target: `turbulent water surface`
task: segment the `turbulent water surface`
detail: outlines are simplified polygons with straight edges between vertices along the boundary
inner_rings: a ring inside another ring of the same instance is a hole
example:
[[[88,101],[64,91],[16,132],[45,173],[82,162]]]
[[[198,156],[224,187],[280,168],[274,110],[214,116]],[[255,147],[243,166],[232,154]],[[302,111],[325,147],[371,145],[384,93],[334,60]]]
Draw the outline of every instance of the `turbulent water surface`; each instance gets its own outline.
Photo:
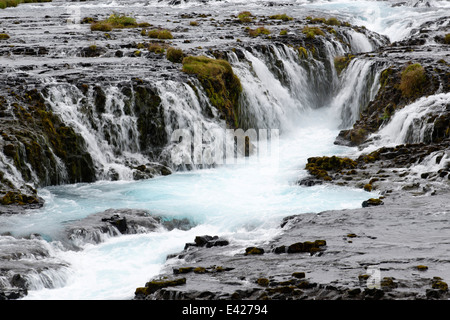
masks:
[[[308,188],[298,185],[297,181],[306,175],[304,168],[308,156],[354,154],[356,149],[334,145],[334,141],[342,126],[350,126],[358,117],[360,105],[370,100],[376,92],[380,68],[369,61],[355,59],[340,78],[333,74],[326,95],[311,80],[311,72],[297,63],[291,48],[277,46],[271,53],[283,63],[288,80],[283,84],[273,76],[264,59],[258,52],[245,52],[245,60],[251,63],[252,69],[232,55],[230,61],[242,84],[244,97],[254,127],[278,129],[280,133],[276,159],[260,157],[241,165],[225,165],[214,168],[184,171],[147,180],[132,181],[123,161],[140,157],[136,141],[123,137],[117,139],[123,143],[119,147],[127,152],[116,158],[114,150],[101,142],[77,110],[76,90],[55,86],[48,99],[54,111],[86,138],[89,150],[99,168],[114,168],[122,178],[118,181],[101,180],[91,184],[78,184],[41,188],[38,193],[45,199],[44,208],[13,216],[0,216],[0,233],[10,232],[14,236],[26,236],[37,233],[45,240],[34,239],[51,253],[43,259],[54,262],[60,267],[44,271],[47,282],[37,275],[25,299],[128,299],[133,297],[134,289],[159,272],[168,254],[179,251],[198,234],[218,235],[245,246],[270,240],[280,231],[278,227],[282,218],[293,214],[359,207],[370,195],[364,190],[321,185]],[[275,10],[299,17],[324,14],[340,18],[386,36],[392,41],[403,39],[431,18],[445,17],[450,5],[444,1],[427,1],[431,6],[421,5],[391,6],[396,2],[377,1],[270,1],[281,6],[270,6],[268,1],[237,1],[224,1],[171,1],[91,1],[77,4],[59,1],[42,4],[29,4],[0,11],[0,17],[7,17],[8,11],[26,17],[31,7],[40,15],[70,13],[71,8],[78,5],[83,14],[118,12],[134,13],[138,18],[148,12],[165,19],[181,12],[211,12],[218,17],[248,9],[257,14],[270,14]],[[180,219],[187,218],[194,226],[188,230],[174,229],[170,231],[160,228],[152,232],[105,238],[100,244],[84,243],[79,251],[68,250],[60,243],[64,228],[72,222],[111,208],[144,209],[157,216]],[[190,126],[197,121],[207,128],[222,128],[222,122],[204,118],[191,87],[172,81],[161,80],[158,86],[167,117],[179,125]],[[352,47],[356,52],[371,52],[381,43],[355,32]],[[390,143],[389,136],[408,142],[394,121],[380,132],[382,142]],[[98,119],[128,131],[133,130],[133,117],[119,119]],[[411,121],[410,116],[422,101],[403,109],[397,121]],[[108,93],[111,107],[121,108],[120,95],[112,86]],[[449,99],[447,94],[429,98],[429,105],[439,106],[439,99]],[[330,58],[345,53],[346,48],[330,47]],[[313,72],[316,78],[329,77],[318,64]],[[6,236],[1,238],[3,245],[12,239]],[[69,47],[61,48],[70,59]],[[1,64],[12,62],[0,59]],[[37,261],[39,257],[28,257]]]

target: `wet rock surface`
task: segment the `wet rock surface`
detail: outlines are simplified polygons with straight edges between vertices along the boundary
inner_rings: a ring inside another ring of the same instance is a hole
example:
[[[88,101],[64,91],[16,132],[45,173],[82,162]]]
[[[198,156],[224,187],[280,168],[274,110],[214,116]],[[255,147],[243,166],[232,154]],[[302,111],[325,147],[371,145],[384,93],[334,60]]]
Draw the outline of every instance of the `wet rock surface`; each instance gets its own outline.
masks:
[[[302,299],[329,300],[342,299],[369,300],[392,299],[449,299],[449,293],[445,286],[445,280],[449,278],[450,263],[445,254],[449,246],[446,234],[446,222],[450,211],[446,204],[449,195],[448,190],[442,190],[434,196],[415,196],[396,191],[384,200],[385,204],[381,206],[347,210],[326,211],[318,214],[303,214],[287,217],[280,223],[280,236],[264,243],[259,243],[252,246],[265,250],[260,254],[246,254],[245,245],[231,241],[228,246],[212,248],[190,246],[177,255],[170,257],[163,272],[154,280],[184,278],[183,283],[176,286],[167,286],[144,294],[142,289],[137,290],[135,299]],[[304,250],[304,242],[309,245],[320,244],[318,251]],[[300,242],[302,250],[295,250]]]

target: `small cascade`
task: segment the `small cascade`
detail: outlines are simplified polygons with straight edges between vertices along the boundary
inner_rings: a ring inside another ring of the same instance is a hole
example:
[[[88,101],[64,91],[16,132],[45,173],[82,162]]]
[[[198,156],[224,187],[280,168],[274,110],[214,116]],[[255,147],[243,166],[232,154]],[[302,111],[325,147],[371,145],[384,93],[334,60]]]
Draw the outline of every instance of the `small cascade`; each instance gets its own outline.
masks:
[[[349,128],[359,117],[359,115],[362,110],[375,96],[379,87],[379,78],[383,67],[373,60],[357,58],[352,60],[341,76],[340,86],[330,105],[336,117],[341,118],[341,128]]]
[[[380,129],[378,133],[373,136],[374,143],[377,145],[392,145],[408,143],[428,143],[433,141],[433,131],[435,127],[434,122],[439,116],[449,112],[450,93],[443,93],[421,98],[414,102],[395,112],[392,118],[389,122]]]

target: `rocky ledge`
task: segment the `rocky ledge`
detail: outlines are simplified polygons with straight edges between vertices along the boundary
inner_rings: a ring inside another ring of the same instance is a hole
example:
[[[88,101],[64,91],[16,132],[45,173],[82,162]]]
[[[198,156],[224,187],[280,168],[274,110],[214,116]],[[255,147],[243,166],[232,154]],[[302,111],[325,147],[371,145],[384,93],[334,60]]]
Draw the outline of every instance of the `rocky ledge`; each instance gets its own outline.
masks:
[[[384,205],[357,209],[326,211],[318,214],[308,213],[287,217],[280,224],[280,235],[266,243],[253,243],[246,248],[230,239],[229,244],[221,246],[187,246],[183,251],[168,258],[165,269],[158,277],[149,281],[142,287],[136,289],[135,299],[212,299],[216,300],[225,299],[313,299],[317,300],[356,299],[450,299],[446,281],[450,276],[450,261],[445,254],[449,244],[446,229],[447,216],[450,212],[447,204],[449,191],[440,190],[435,196],[418,195],[402,192],[394,192],[384,200]]]

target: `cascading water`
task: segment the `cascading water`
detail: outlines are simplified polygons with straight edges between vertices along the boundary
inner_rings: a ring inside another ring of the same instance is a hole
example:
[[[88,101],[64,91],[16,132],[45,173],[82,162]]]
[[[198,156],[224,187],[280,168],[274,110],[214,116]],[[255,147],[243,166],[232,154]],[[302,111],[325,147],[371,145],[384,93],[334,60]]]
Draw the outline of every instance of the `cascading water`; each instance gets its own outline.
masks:
[[[370,37],[352,31],[347,37],[350,47],[337,41],[323,41],[323,59],[317,59],[310,50],[306,58],[301,59],[294,48],[279,44],[268,46],[265,51],[242,49],[242,56],[229,51],[228,58],[243,87],[240,110],[241,126],[247,128],[279,129],[281,133],[278,143],[277,161],[259,157],[253,163],[179,172],[146,180],[132,181],[132,164],[149,162],[141,147],[136,114],[126,110],[123,93],[114,84],[105,89],[105,108],[100,114],[83,111],[80,90],[69,85],[50,85],[47,100],[53,111],[86,140],[87,148],[95,163],[99,180],[108,177],[112,169],[117,173],[119,181],[100,181],[90,184],[78,184],[41,188],[38,193],[47,201],[43,208],[18,216],[0,216],[0,233],[9,232],[18,237],[38,233],[43,240],[35,238],[29,251],[42,253],[39,265],[35,256],[30,258],[43,272],[31,272],[26,277],[31,284],[26,299],[131,299],[135,288],[160,271],[167,255],[181,250],[185,243],[202,234],[217,234],[243,246],[271,240],[279,231],[278,222],[288,215],[332,209],[359,207],[368,196],[366,191],[330,186],[301,187],[295,182],[307,174],[303,169],[308,157],[320,155],[350,154],[356,150],[332,144],[341,127],[348,127],[357,119],[361,109],[377,93],[381,66],[369,59],[354,58],[340,76],[334,68],[334,58],[349,53],[366,53],[385,43],[382,37]],[[111,208],[145,209],[154,215],[180,219],[187,218],[195,226],[188,230],[160,228],[151,232],[117,237],[107,235],[98,243],[76,243],[81,250],[70,250],[63,245],[64,230],[73,222]],[[165,133],[169,138],[176,128],[192,128],[198,123],[202,131],[213,129],[224,129],[224,123],[198,83],[192,85],[176,80],[159,80],[155,83],[161,102]],[[355,6],[342,13],[353,21],[364,21],[368,29],[386,34],[400,23],[396,11],[379,2],[369,2],[371,7],[391,13],[392,23],[365,10],[355,2],[350,2]],[[331,3],[317,2],[314,8],[330,12],[344,8],[344,2]],[[15,237],[0,237],[2,247],[22,246]],[[169,143],[160,154],[167,160],[177,143]],[[88,8],[124,6],[119,3],[107,4],[93,3]],[[268,9],[253,1],[251,5],[264,12]],[[301,11],[308,5],[299,2]],[[412,10],[409,19],[417,16]],[[386,23],[372,28],[379,21]],[[137,3],[140,11],[145,4]],[[411,25],[401,37],[411,31]],[[388,124],[382,132],[391,130]],[[7,280],[0,278],[0,284]]]

